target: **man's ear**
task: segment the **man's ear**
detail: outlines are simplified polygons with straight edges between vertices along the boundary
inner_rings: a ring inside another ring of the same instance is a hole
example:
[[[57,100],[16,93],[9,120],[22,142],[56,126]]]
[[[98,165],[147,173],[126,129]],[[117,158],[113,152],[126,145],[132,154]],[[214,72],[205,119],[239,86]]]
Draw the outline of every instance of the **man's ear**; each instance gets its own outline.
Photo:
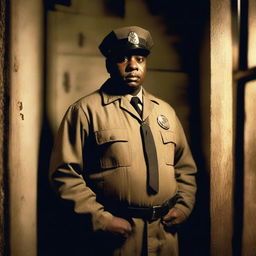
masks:
[[[111,74],[113,71],[113,64],[109,58],[107,58],[105,62],[106,68],[108,73]]]

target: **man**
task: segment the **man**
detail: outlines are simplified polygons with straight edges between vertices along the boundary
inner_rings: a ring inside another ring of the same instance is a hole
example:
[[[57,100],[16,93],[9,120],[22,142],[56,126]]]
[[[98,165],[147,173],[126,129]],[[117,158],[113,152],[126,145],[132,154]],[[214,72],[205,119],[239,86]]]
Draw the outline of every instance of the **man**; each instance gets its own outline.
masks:
[[[92,245],[85,255],[122,255],[126,256],[153,255],[165,256],[178,255],[177,234],[172,227],[183,222],[190,214],[194,205],[196,188],[195,177],[196,167],[192,157],[181,125],[173,109],[166,103],[148,93],[142,86],[146,73],[146,65],[147,57],[153,45],[150,33],[146,29],[135,26],[116,29],[106,36],[98,48],[106,58],[106,67],[110,77],[99,90],[81,99],[70,106],[60,126],[52,156],[50,171],[51,180],[58,194],[62,200],[72,203],[73,211],[88,220],[89,225],[83,227],[86,233],[90,233],[91,240],[88,244]]]

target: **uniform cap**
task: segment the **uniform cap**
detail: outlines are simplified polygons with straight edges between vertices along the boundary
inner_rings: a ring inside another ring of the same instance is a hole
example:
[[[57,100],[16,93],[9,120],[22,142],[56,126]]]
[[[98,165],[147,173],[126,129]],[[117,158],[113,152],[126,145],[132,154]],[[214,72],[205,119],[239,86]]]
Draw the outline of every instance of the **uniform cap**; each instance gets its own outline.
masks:
[[[153,45],[153,41],[149,31],[137,26],[128,26],[126,27],[119,28],[110,32],[103,40],[99,46],[99,49],[104,56],[108,58],[109,57],[121,54],[128,52],[135,52],[142,55],[147,56],[150,52]]]

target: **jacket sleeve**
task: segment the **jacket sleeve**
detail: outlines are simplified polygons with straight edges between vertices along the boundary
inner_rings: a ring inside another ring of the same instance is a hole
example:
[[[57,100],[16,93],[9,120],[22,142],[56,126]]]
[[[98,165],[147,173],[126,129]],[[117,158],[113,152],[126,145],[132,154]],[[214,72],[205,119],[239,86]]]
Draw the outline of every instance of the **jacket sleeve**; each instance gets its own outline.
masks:
[[[88,217],[89,217],[94,231],[99,230],[104,230],[107,224],[113,217],[109,212],[105,211],[103,205],[97,202],[96,195],[87,185],[82,175],[83,169],[83,160],[86,156],[83,155],[84,142],[88,136],[89,130],[89,121],[83,109],[78,105],[71,105],[63,119],[57,134],[51,158],[50,169],[50,181],[58,196],[63,200],[71,204],[74,212],[78,214],[83,214]]]
[[[195,176],[197,171],[196,165],[194,161],[188,144],[182,127],[177,117],[176,116],[177,121],[176,132],[177,135],[176,140],[176,144],[174,164],[175,168],[175,175],[178,186],[178,199],[175,207],[183,211],[187,217],[188,217],[194,207],[196,191],[197,189]]]

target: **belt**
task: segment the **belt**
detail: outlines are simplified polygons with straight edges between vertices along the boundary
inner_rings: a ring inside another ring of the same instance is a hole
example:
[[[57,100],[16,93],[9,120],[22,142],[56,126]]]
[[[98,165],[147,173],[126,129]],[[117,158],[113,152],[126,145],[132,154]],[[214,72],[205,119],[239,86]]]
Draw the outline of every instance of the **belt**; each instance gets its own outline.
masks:
[[[161,218],[167,214],[169,210],[170,209],[175,205],[178,198],[178,197],[176,194],[175,196],[164,203],[165,204],[147,207],[142,207],[128,206],[121,210],[125,211],[125,215],[127,215],[130,217],[136,218],[140,218],[148,221],[152,221]]]

